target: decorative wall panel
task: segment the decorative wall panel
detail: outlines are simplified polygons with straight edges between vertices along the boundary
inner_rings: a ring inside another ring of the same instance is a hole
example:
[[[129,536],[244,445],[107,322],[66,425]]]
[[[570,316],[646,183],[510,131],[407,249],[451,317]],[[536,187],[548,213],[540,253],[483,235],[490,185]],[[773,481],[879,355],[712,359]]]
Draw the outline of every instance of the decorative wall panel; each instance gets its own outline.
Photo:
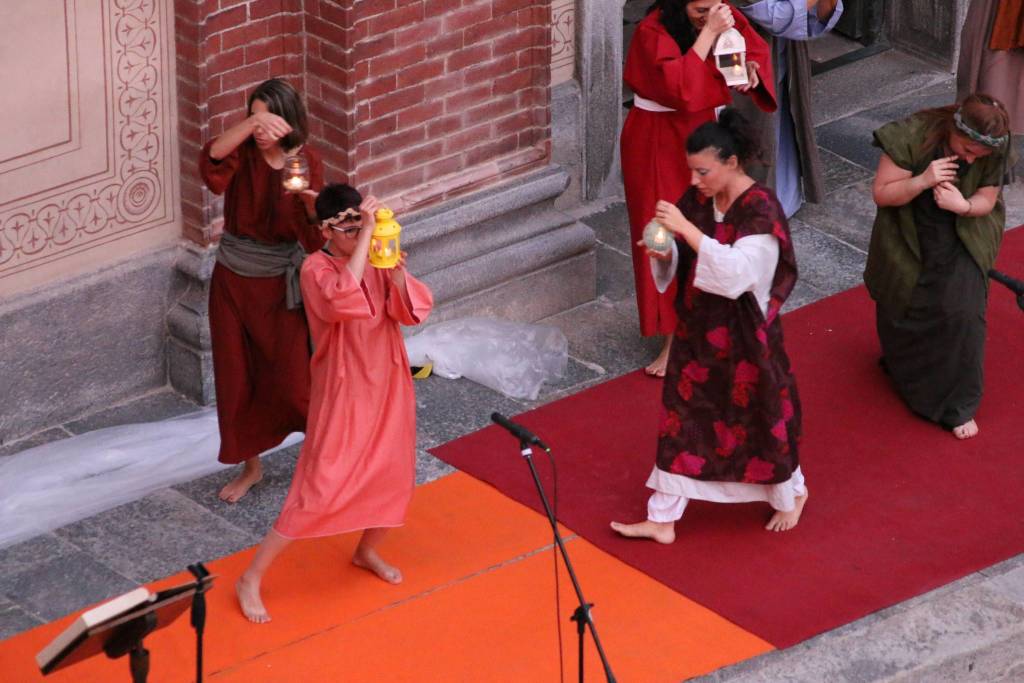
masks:
[[[144,248],[179,238],[173,44],[171,0],[34,0],[4,5],[4,21],[0,22],[0,79],[7,102],[4,108],[5,135],[0,136],[0,293],[9,293],[76,272],[92,270]]]
[[[551,82],[552,86],[572,79],[574,75],[576,37],[576,13],[575,0],[553,0],[551,9],[552,17],[552,73]]]

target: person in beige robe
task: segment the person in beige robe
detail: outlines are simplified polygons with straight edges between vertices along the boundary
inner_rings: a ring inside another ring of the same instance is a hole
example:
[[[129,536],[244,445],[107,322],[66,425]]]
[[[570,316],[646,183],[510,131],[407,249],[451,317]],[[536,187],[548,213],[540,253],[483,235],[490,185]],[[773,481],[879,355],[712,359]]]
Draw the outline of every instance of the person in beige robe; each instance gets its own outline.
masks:
[[[1016,136],[1024,136],[1024,26],[1019,25],[1024,18],[1024,0],[972,0],[967,13],[961,37],[961,48],[957,73],[957,98],[959,102],[972,93],[984,93],[997,99],[1005,106],[1010,116],[1011,131]],[[1022,140],[1018,139],[1018,150]]]

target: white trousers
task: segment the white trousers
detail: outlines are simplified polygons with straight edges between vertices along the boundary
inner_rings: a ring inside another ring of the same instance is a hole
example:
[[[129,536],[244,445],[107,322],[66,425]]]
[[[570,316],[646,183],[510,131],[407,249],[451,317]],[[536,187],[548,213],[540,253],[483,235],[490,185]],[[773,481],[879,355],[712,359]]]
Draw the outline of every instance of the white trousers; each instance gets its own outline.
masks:
[[[666,473],[655,468],[647,485],[656,489],[648,501],[648,521],[660,523],[675,522],[681,518],[690,499],[727,503],[757,502],[761,501],[769,503],[775,510],[788,511],[794,509],[794,498],[807,494],[802,470],[798,467],[788,481],[774,485],[728,482],[706,482],[679,475]],[[661,488],[670,488],[690,494],[684,495],[658,490],[655,485]]]

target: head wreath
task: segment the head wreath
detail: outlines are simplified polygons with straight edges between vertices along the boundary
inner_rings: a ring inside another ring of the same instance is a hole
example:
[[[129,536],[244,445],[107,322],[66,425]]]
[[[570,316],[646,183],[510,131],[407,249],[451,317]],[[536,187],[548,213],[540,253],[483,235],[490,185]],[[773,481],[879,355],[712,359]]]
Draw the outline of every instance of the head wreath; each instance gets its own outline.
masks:
[[[972,128],[964,122],[961,113],[962,109],[958,109],[953,116],[955,124],[958,130],[973,140],[992,148],[999,148],[1006,144],[1009,135],[1005,135],[997,137],[984,134]]]

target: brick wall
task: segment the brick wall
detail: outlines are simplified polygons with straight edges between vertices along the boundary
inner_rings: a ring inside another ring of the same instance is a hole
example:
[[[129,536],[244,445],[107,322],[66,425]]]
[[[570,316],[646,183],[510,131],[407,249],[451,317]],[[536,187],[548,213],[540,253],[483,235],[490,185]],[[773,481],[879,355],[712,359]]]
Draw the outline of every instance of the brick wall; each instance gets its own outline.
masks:
[[[202,145],[245,116],[247,98],[254,86],[273,76],[283,77],[303,91],[304,71],[303,0],[175,0],[178,93],[183,227],[186,238],[205,245],[213,240],[222,203],[207,191],[199,178],[196,160]]]
[[[176,0],[179,107],[181,138],[183,216],[186,236],[204,245],[213,239],[220,205],[199,182],[195,160],[202,144],[245,115],[246,96],[255,85],[272,76],[285,77],[305,95],[310,115],[311,142],[323,151],[328,180],[349,181],[406,209],[440,201],[495,182],[547,161],[550,153],[550,0]]]

